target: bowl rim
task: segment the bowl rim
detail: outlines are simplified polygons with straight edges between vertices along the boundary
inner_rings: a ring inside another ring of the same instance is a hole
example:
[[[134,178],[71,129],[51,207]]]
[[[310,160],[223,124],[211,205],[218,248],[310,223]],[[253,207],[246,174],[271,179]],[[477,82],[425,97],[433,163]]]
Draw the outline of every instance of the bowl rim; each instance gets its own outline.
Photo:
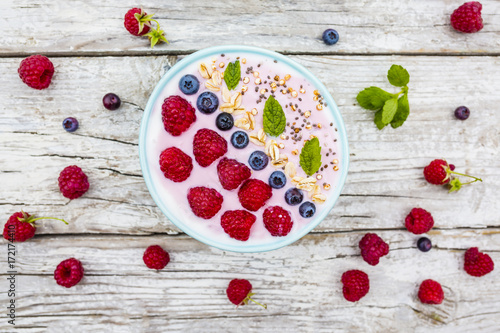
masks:
[[[203,49],[188,55],[179,61],[168,70],[156,85],[149,98],[142,117],[139,136],[139,152],[140,164],[144,180],[151,196],[164,215],[176,226],[188,235],[201,242],[221,250],[244,253],[254,253],[275,250],[293,243],[306,235],[323,221],[335,205],[345,184],[348,172],[349,162],[349,150],[346,130],[342,116],[333,98],[324,84],[306,68],[289,57],[273,51],[258,47],[239,45],[221,45]],[[189,227],[170,212],[168,208],[159,198],[148,167],[146,149],[146,140],[147,128],[154,105],[162,91],[170,79],[192,63],[215,54],[229,53],[242,52],[258,54],[273,58],[290,66],[296,70],[314,85],[322,94],[327,103],[336,123],[337,132],[339,136],[341,151],[340,177],[338,185],[329,193],[329,197],[333,197],[330,206],[323,209],[319,216],[315,217],[316,221],[306,225],[300,230],[289,237],[276,238],[276,242],[264,244],[255,244],[249,245],[241,244],[225,244],[209,238]]]

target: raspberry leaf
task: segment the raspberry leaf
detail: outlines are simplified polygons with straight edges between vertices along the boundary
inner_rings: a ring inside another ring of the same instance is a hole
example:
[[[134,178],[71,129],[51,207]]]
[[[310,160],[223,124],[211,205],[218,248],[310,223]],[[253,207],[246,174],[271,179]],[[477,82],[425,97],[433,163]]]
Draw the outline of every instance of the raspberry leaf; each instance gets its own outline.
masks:
[[[241,72],[239,59],[234,62],[229,64],[224,72],[224,80],[229,90],[232,90],[237,87],[238,84],[241,78]]]
[[[318,171],[322,164],[321,159],[321,149],[320,144],[318,138],[313,138],[305,143],[305,144],[301,151],[300,158],[300,164],[305,173],[309,176],[313,175],[314,173]]]
[[[410,78],[410,76],[407,70],[402,67],[403,66],[393,64],[389,70],[388,73],[387,77],[390,83],[391,84],[398,87],[402,87],[406,86],[409,82]]]
[[[387,92],[380,88],[374,86],[370,86],[372,87],[366,88],[357,95],[357,100],[360,106],[366,109],[373,110],[378,110],[383,107],[385,102],[393,97],[393,95]]]
[[[286,117],[282,108],[278,101],[271,95],[270,95],[265,104],[263,114],[263,123],[264,131],[271,136],[279,136],[285,130],[286,122]],[[223,76],[226,78],[226,75]]]
[[[392,98],[386,101],[382,110],[381,120],[383,124],[387,125],[388,124],[392,121],[397,111],[398,107],[398,101],[397,96],[396,98]]]
[[[403,93],[405,94],[398,100],[398,104],[397,111],[392,121],[391,122],[391,126],[394,128],[400,127],[406,120],[410,112],[409,107],[408,97],[407,93]]]

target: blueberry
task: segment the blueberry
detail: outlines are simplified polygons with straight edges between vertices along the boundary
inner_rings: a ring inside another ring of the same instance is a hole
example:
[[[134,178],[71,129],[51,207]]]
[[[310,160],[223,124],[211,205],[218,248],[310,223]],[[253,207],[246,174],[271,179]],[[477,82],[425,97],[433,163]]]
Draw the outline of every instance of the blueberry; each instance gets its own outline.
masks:
[[[211,114],[216,111],[219,105],[219,101],[216,95],[213,93],[209,91],[205,91],[198,96],[197,103],[197,107],[199,111],[205,114]]]
[[[248,161],[251,168],[254,170],[258,171],[263,169],[267,166],[269,161],[268,157],[264,152],[260,151],[254,151],[250,156]]]
[[[195,94],[198,91],[199,87],[199,82],[197,78],[193,75],[189,74],[185,75],[180,79],[179,84],[179,88],[184,94],[189,95]]]
[[[234,120],[232,115],[228,113],[224,112],[222,112],[217,116],[216,121],[216,127],[222,131],[226,131],[229,130],[233,127],[234,123]]]
[[[462,120],[466,120],[470,115],[470,111],[467,107],[463,106],[461,106],[457,108],[454,113],[456,118]]]
[[[69,117],[65,119],[64,120],[62,123],[64,129],[69,132],[73,132],[77,130],[79,126],[78,120],[77,119],[72,117]]]
[[[275,171],[270,175],[269,180],[269,185],[273,188],[278,189],[283,188],[286,184],[286,177],[284,173],[280,171]]]
[[[241,131],[237,131],[233,133],[231,137],[231,142],[234,147],[238,149],[242,149],[246,147],[249,143],[249,138],[247,134],[245,132]]]
[[[107,93],[103,98],[103,104],[106,109],[111,110],[115,110],[119,108],[121,104],[121,100],[120,99],[116,94],[112,93]]]
[[[432,248],[432,244],[430,240],[431,239],[425,238],[427,237],[423,237],[418,240],[417,245],[418,249],[423,252],[427,252]]]
[[[303,195],[302,191],[296,188],[291,188],[287,190],[285,194],[285,200],[288,204],[293,206],[297,205],[301,203],[303,199]]]
[[[313,216],[315,214],[316,210],[315,204],[311,202],[308,201],[303,203],[299,206],[299,212],[301,216],[305,218],[309,218]]]
[[[328,29],[323,32],[322,38],[325,44],[330,45],[332,45],[338,42],[339,38],[339,35],[337,31],[333,29]]]

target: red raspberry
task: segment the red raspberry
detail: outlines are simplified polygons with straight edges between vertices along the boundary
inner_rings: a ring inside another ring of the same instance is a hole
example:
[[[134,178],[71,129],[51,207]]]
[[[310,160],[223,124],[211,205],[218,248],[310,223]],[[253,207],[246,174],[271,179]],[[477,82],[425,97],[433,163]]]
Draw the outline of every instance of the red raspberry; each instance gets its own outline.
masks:
[[[164,125],[165,130],[169,133],[174,136],[178,136],[188,129],[191,125],[196,119],[195,110],[190,103],[183,98],[179,96],[175,95],[176,96],[171,96],[165,99],[162,108],[162,121]]]
[[[389,248],[388,244],[383,241],[379,236],[373,233],[366,233],[359,243],[359,247],[361,250],[361,254],[364,260],[369,264],[373,266],[377,265],[379,263],[379,259],[389,253]]]
[[[343,293],[344,297],[347,301],[354,302],[359,300],[366,295],[369,291],[369,279],[367,274],[359,270],[350,270],[343,273],[341,280],[343,287]]]
[[[483,27],[483,20],[481,16],[481,11],[482,7],[481,3],[475,1],[465,3],[456,9],[452,14],[450,18],[451,24],[454,29],[461,32],[468,33],[472,33],[480,31]]]
[[[490,256],[487,254],[479,252],[477,247],[472,247],[465,252],[465,257],[464,268],[467,273],[472,276],[479,277],[483,276],[489,273],[494,270],[494,263]]]
[[[147,267],[151,269],[155,269],[158,270],[162,269],[169,263],[170,259],[169,255],[163,248],[158,245],[153,245],[148,247],[145,251],[143,255],[143,260]]]
[[[6,240],[9,240],[13,242],[23,242],[35,236],[36,229],[34,225],[34,222],[30,222],[32,218],[28,213],[21,212],[17,212],[11,215],[4,227],[3,236]]]
[[[175,182],[183,182],[189,177],[192,170],[193,169],[192,158],[186,154],[181,150],[175,147],[171,147],[166,149],[160,154],[160,158],[159,162],[161,171],[163,172],[165,177]]]
[[[36,89],[41,90],[46,88],[50,85],[54,72],[54,68],[53,64],[47,57],[40,55],[32,55],[22,60],[18,69],[19,75],[22,81],[30,87]]]
[[[61,171],[58,180],[60,190],[64,197],[71,199],[75,199],[81,197],[89,188],[89,183],[87,177],[80,167],[73,165],[67,167]]]
[[[226,211],[221,217],[221,225],[225,232],[232,238],[242,241],[247,241],[250,235],[250,230],[252,226],[256,221],[256,217],[252,214],[244,210],[234,210],[232,211]]]
[[[219,161],[217,167],[217,171],[219,179],[223,188],[227,190],[232,190],[238,188],[243,181],[251,177],[251,172],[249,168],[244,164],[239,162],[234,159],[229,159],[225,157]]]
[[[145,23],[150,23],[152,15],[148,16],[142,9],[138,8],[132,8],[125,14],[124,21],[124,25],[128,32],[135,36],[141,36],[149,32],[150,28],[147,24],[146,26]]]
[[[216,160],[227,152],[227,141],[221,136],[216,132],[212,130],[204,128],[197,131],[194,137],[193,142],[193,152],[196,160],[200,166],[205,167],[209,166]]]
[[[434,221],[432,215],[427,211],[421,208],[413,208],[410,212],[405,219],[405,225],[406,229],[412,233],[416,234],[420,234],[428,232],[434,225]]]
[[[267,305],[264,305],[257,302],[250,298],[250,297],[255,294],[251,293],[252,287],[251,283],[245,279],[232,279],[229,284],[226,291],[228,298],[232,303],[238,306],[242,306],[248,304],[249,299],[250,300],[259,305],[267,309]]]
[[[223,200],[222,195],[214,189],[209,188],[205,187],[195,187],[190,189],[187,196],[189,204],[194,214],[199,217],[206,219],[209,219],[216,215],[221,208]]]
[[[291,219],[289,212],[278,206],[272,206],[267,208],[266,208],[263,214],[263,219],[264,225],[269,232],[270,232],[272,236],[279,236],[277,237],[285,236],[289,233],[293,226],[293,222]]]
[[[418,295],[421,302],[427,304],[441,304],[444,298],[444,293],[441,285],[437,282],[431,279],[427,279],[422,282],[419,288]]]
[[[61,262],[56,268],[54,272],[54,277],[57,283],[58,284],[67,288],[72,287],[79,283],[82,278],[84,274],[84,270],[82,265],[80,261],[74,258],[70,258]]]
[[[442,185],[448,183],[450,179],[446,169],[449,168],[448,164],[445,160],[437,159],[432,161],[429,165],[425,167],[423,172],[425,178],[429,183],[437,185]]]
[[[272,190],[270,186],[266,183],[260,180],[254,179],[247,179],[240,188],[238,192],[239,201],[243,207],[251,211],[256,211],[262,207],[268,199],[272,198]]]

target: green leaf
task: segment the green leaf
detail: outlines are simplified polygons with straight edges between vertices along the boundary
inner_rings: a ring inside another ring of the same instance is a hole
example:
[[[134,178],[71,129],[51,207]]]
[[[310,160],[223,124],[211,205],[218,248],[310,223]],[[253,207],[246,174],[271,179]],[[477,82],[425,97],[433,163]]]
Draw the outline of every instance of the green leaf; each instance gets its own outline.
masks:
[[[263,115],[263,123],[264,131],[268,134],[276,137],[280,135],[285,130],[286,124],[286,117],[282,107],[276,99],[275,99],[271,94],[266,101],[264,108]]]
[[[239,59],[234,62],[233,63],[229,63],[224,73],[224,80],[229,90],[232,90],[237,87],[238,84],[241,78],[241,72]]]
[[[460,190],[462,184],[458,178],[455,178],[451,180],[449,184],[450,184],[451,187],[450,188],[449,193]]]
[[[356,98],[360,106],[366,109],[374,110],[378,110],[383,107],[385,102],[393,97],[393,95],[387,92],[382,89],[377,87],[372,86],[365,89],[358,93],[357,98]]]
[[[382,110],[381,121],[386,125],[390,123],[393,119],[395,115],[398,108],[398,101],[397,97],[393,98],[386,101]]]
[[[391,120],[391,125],[393,128],[397,128],[401,126],[406,120],[410,112],[408,98],[407,91],[398,101],[398,108],[396,113],[392,121]]]
[[[374,121],[377,126],[378,129],[380,130],[384,128],[387,124],[384,124],[382,121],[382,114],[383,110],[380,110],[375,113]]]
[[[400,87],[406,86],[409,82],[410,78],[410,76],[407,70],[402,67],[403,66],[393,64],[389,70],[388,73],[387,77],[390,83],[395,86]]]
[[[301,151],[300,156],[300,164],[305,173],[309,176],[313,175],[314,173],[318,171],[322,164],[321,159],[321,149],[320,144],[318,138],[313,138],[305,143]]]

